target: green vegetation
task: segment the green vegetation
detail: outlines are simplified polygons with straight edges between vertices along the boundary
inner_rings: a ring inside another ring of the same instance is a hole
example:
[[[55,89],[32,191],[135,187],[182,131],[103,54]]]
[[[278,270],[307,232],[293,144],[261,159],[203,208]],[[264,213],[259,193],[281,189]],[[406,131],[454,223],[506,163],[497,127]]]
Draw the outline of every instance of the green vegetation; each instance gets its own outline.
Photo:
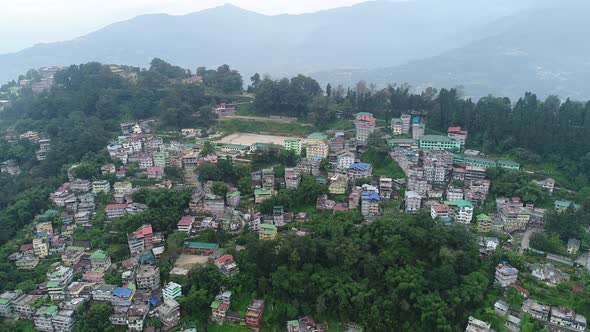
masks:
[[[396,161],[393,160],[389,154],[389,149],[384,139],[381,138],[376,135],[372,135],[369,139],[367,151],[362,155],[361,160],[366,163],[370,163],[373,168],[373,174],[376,176],[383,176],[390,177],[394,179],[399,178],[405,178],[403,171],[399,166]]]
[[[304,125],[297,123],[279,123],[273,122],[251,121],[239,119],[223,119],[219,123],[219,129],[227,134],[236,133],[259,133],[281,135],[301,136],[305,136],[315,131],[314,127]]]

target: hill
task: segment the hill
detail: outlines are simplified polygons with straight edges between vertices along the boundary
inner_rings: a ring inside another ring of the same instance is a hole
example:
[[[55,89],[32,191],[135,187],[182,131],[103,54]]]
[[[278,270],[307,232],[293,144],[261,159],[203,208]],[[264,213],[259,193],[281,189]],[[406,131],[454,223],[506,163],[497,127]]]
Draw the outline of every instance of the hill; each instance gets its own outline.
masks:
[[[525,91],[535,90],[539,96],[556,95],[580,100],[590,98],[590,93],[585,88],[585,78],[590,75],[590,64],[587,59],[590,55],[586,31],[583,27],[589,25],[584,14],[590,8],[588,4],[570,3],[567,7],[559,9],[551,8],[524,12],[501,19],[490,24],[487,29],[499,32],[480,40],[474,41],[463,47],[448,51],[443,54],[409,62],[405,65],[365,70],[342,70],[322,72],[312,75],[323,82],[336,82],[347,85],[352,84],[362,79],[382,85],[392,82],[406,82],[419,89],[431,86],[440,88],[462,86],[466,96],[479,97],[489,94],[513,97],[521,96]]]
[[[248,74],[258,72],[279,76],[341,68],[374,68],[400,65],[412,60],[434,55],[462,46],[488,33],[480,29],[485,24],[528,7],[531,1],[524,1],[514,4],[506,0],[485,1],[481,0],[457,0],[441,5],[439,1],[425,0],[394,2],[381,0],[309,14],[266,16],[228,5],[180,16],[160,14],[139,16],[131,20],[115,23],[97,31],[70,41],[37,45],[16,53],[0,55],[0,81],[15,78],[27,69],[53,65],[65,65],[92,61],[133,65],[146,67],[152,58],[157,57],[190,68],[201,66],[215,66],[226,63]]]

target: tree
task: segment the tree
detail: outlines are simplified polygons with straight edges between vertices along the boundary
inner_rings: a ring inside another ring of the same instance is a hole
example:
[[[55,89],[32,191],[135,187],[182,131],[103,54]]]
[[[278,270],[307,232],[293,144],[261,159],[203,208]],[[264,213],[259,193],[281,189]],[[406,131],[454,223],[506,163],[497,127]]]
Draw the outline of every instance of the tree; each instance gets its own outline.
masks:
[[[75,331],[93,332],[110,331],[114,331],[114,326],[110,323],[109,318],[113,311],[112,307],[108,305],[102,304],[95,304],[89,307],[87,311],[83,312],[75,327]]]
[[[228,188],[226,184],[222,182],[218,181],[215,181],[211,186],[211,191],[216,195],[221,197],[225,199],[226,195],[228,191]]]

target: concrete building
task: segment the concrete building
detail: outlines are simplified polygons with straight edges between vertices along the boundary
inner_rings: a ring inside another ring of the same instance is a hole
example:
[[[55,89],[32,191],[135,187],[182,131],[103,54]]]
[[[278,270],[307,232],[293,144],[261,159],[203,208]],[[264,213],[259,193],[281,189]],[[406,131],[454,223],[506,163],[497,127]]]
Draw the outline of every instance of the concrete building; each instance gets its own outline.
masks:
[[[264,300],[255,299],[248,305],[246,315],[246,326],[253,329],[257,330],[260,328],[265,307]]]
[[[348,169],[347,175],[353,182],[357,180],[357,179],[368,178],[372,177],[372,167],[370,164],[364,163],[353,163]]]
[[[177,224],[177,230],[185,233],[190,234],[191,231],[195,220],[193,216],[186,215],[188,216],[183,216],[179,222]]]
[[[516,283],[518,276],[519,270],[507,264],[500,263],[496,268],[495,277],[495,283],[499,284],[500,286],[504,288]]]
[[[115,182],[113,185],[114,194],[114,198],[117,203],[122,203],[125,201],[125,197],[133,192],[133,188],[132,183],[128,182]]]
[[[141,265],[138,270],[136,274],[136,282],[137,288],[141,289],[154,290],[160,287],[160,271],[158,267],[150,265]]]
[[[92,192],[95,194],[104,193],[108,194],[110,191],[110,185],[108,181],[106,180],[98,180],[92,182]]]
[[[544,321],[548,321],[551,307],[547,305],[543,305],[534,300],[527,299],[523,303],[521,310],[522,312],[527,313],[531,316],[531,318]]]
[[[100,249],[98,249],[90,255],[90,260],[91,268],[94,269],[102,269],[106,271],[107,270],[111,267],[111,261],[110,257],[107,252],[104,251]]]
[[[447,133],[448,138],[460,142],[462,148],[463,147],[464,147],[466,143],[466,140],[468,135],[468,131],[462,130],[461,127],[449,127]]]
[[[586,318],[572,310],[564,307],[551,307],[551,314],[550,323],[560,328],[564,328],[570,331],[585,331],[587,324]]]
[[[412,125],[412,138],[416,140],[419,140],[424,137],[425,133],[425,125],[421,123],[415,123],[413,124]]]
[[[355,122],[355,137],[358,143],[366,144],[370,134],[374,132],[376,127],[376,120],[371,113],[358,113]]]
[[[379,193],[381,198],[386,199],[386,200],[391,199],[391,195],[393,191],[393,179],[388,177],[381,176],[379,180]]]
[[[147,224],[141,226],[138,230],[128,235],[128,243],[131,256],[132,255],[137,255],[142,253],[153,248],[153,233],[152,226]]]
[[[34,254],[38,257],[40,258],[44,258],[48,256],[49,254],[49,247],[48,242],[46,238],[37,238],[32,241]]]
[[[126,208],[127,210],[128,204],[126,203],[121,203],[119,204],[110,204],[106,206],[105,211],[107,217],[112,219],[117,218],[123,217],[126,213]]]
[[[356,155],[352,152],[348,151],[341,151],[337,156],[337,168],[343,169],[347,169],[351,167],[355,162]]]
[[[295,190],[298,189],[301,181],[301,175],[298,170],[292,170],[287,171],[287,169],[285,175],[285,185],[286,189],[291,189]]]
[[[468,324],[465,330],[465,332],[492,332],[491,325],[488,323],[470,316],[468,319]]]
[[[376,216],[380,215],[379,205],[380,199],[379,194],[372,192],[363,192],[361,195],[361,214],[366,217],[369,216]]]
[[[92,189],[92,185],[91,181],[87,180],[80,179],[76,179],[70,183],[70,189],[74,192],[79,193],[83,193],[90,192]]]
[[[445,136],[435,135],[424,135],[419,141],[420,148],[423,150],[441,150],[456,151],[460,151],[461,147],[460,142],[451,139]]]
[[[261,224],[257,227],[259,228],[258,234],[260,240],[273,240],[276,238],[277,234],[277,228],[275,225],[267,224]]]
[[[161,322],[164,330],[169,330],[178,325],[180,318],[180,305],[175,300],[171,298],[167,298],[162,305],[161,305],[156,309],[157,315]]]
[[[551,178],[547,178],[547,179],[540,181],[535,180],[534,183],[545,190],[549,192],[549,194],[553,194],[555,187],[555,180]]]
[[[329,151],[329,147],[327,143],[325,142],[320,142],[312,145],[308,145],[306,149],[306,155],[308,159],[325,159],[328,157]]]
[[[182,286],[174,282],[170,282],[162,289],[163,297],[165,299],[169,299],[167,298],[174,299],[181,296],[182,296]]]
[[[329,190],[328,188],[330,194],[338,195],[342,195],[346,193],[348,189],[348,179],[346,175],[338,174],[334,175],[330,180]]]
[[[207,194],[204,199],[203,203],[203,207],[204,211],[211,214],[215,216],[222,216],[225,210],[225,203],[223,198],[219,196],[211,194]]]
[[[288,139],[284,141],[284,146],[285,150],[290,151],[292,151],[296,153],[296,155],[301,155],[303,144],[301,139]]]
[[[400,118],[400,119],[402,123],[402,134],[408,134],[410,133],[411,125],[411,115],[407,114],[402,114]]]
[[[411,214],[415,213],[419,210],[421,206],[421,202],[422,198],[421,195],[416,192],[412,191],[406,191],[405,194],[405,210],[404,208],[405,213],[411,213]]]
[[[403,131],[403,124],[401,119],[399,118],[394,118],[392,119],[391,120],[391,125],[390,123],[391,129],[391,130],[394,136],[398,136],[402,135]]]

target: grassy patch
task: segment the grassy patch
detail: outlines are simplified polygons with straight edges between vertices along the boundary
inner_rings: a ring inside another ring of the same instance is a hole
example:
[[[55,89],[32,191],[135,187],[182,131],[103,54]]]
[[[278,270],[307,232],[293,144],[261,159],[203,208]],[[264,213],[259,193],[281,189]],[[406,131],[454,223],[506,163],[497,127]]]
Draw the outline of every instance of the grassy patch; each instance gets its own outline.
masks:
[[[296,123],[277,123],[269,122],[247,121],[236,119],[231,119],[227,120],[219,121],[219,126],[222,131],[227,134],[236,133],[242,133],[275,134],[295,136],[305,136],[315,131],[315,128],[310,126],[306,126]]]
[[[363,162],[372,164],[373,168],[373,174],[376,176],[384,176],[394,178],[403,178],[406,176],[400,166],[391,158],[386,150],[375,149],[370,147],[361,159]]]

